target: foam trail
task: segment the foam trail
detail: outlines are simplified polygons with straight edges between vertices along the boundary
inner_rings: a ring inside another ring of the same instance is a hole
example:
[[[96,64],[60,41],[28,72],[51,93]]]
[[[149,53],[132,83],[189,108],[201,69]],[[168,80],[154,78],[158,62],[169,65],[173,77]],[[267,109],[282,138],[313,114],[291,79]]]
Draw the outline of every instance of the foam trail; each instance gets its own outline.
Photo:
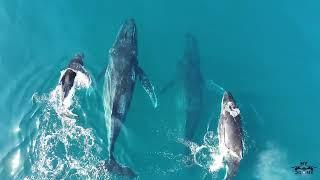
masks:
[[[91,96],[94,91],[94,87],[93,86],[89,86],[91,87],[87,88],[86,94],[87,96]]]
[[[206,83],[208,89],[210,90],[214,90],[218,91],[219,94],[223,94],[225,91],[225,89],[221,86],[216,83],[212,80],[208,80]]]
[[[42,112],[34,115],[33,119],[41,119],[37,127],[38,131],[36,136],[31,141],[32,145],[31,152],[35,163],[31,166],[31,173],[24,179],[86,179],[90,177],[97,179],[100,175],[105,177],[106,180],[108,176],[107,172],[100,172],[96,167],[96,162],[101,160],[102,147],[92,129],[83,127],[77,124],[77,121],[81,118],[86,118],[79,115],[77,119],[64,116],[59,116],[55,113],[53,113],[60,104],[54,104],[60,101],[50,101],[52,97],[52,91],[47,98],[40,99],[39,103],[43,103],[46,107],[42,109]],[[81,108],[81,106],[75,106],[76,109]]]
[[[190,148],[192,154],[195,154],[196,153],[198,148],[199,148],[199,145],[191,141],[185,140],[181,138],[180,139],[179,137],[178,142],[188,147],[189,148]]]

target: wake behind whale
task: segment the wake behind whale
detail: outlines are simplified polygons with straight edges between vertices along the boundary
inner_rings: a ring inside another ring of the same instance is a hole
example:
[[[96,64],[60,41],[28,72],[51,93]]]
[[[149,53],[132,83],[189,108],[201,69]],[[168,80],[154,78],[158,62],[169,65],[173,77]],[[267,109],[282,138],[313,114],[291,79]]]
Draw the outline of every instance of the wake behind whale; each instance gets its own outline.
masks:
[[[0,176],[6,179],[69,179],[108,178],[109,174],[99,170],[96,166],[97,162],[105,158],[102,153],[104,148],[102,140],[91,127],[86,124],[87,118],[85,108],[79,98],[84,92],[79,89],[86,89],[91,87],[91,79],[85,70],[83,64],[83,55],[76,55],[71,61],[66,69],[62,70],[57,83],[51,92],[41,93],[35,92],[31,98],[33,106],[28,113],[24,114],[17,131],[21,140],[19,144],[0,162],[4,169],[0,168]],[[78,114],[71,116],[65,112],[75,112]]]

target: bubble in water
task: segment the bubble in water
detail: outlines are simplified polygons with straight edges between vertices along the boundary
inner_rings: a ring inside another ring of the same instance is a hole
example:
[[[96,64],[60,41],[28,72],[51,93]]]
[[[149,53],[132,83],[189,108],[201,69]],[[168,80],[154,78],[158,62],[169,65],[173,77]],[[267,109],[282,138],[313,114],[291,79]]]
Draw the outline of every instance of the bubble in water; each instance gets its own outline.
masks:
[[[214,136],[214,132],[213,131],[209,131],[204,135],[204,139],[203,140],[205,145],[214,148],[212,147],[217,147],[218,143],[218,137],[216,136]]]
[[[207,146],[203,145],[198,148],[196,153],[194,155],[194,159],[195,163],[202,167],[206,169],[208,169],[211,164],[212,164],[214,160],[213,156],[213,152],[211,148]]]
[[[210,173],[215,173],[225,167],[224,164],[224,160],[223,156],[224,155],[219,152],[218,141],[218,136],[215,136],[214,132],[213,131],[209,131],[204,135],[203,139],[204,143],[203,145],[198,145],[194,142],[181,139],[178,139],[178,143],[179,142],[190,148],[194,163],[205,169]]]

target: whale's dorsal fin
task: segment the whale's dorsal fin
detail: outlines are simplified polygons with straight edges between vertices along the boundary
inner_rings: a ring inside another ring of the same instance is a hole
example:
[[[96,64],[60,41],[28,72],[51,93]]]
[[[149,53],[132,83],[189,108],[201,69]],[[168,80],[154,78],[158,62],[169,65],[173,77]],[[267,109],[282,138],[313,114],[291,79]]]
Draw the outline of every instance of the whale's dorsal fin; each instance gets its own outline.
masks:
[[[155,109],[158,105],[157,97],[156,95],[154,87],[151,82],[148,78],[147,76],[142,69],[138,66],[136,66],[136,74],[137,74],[140,81],[145,91],[146,91],[150,98]]]

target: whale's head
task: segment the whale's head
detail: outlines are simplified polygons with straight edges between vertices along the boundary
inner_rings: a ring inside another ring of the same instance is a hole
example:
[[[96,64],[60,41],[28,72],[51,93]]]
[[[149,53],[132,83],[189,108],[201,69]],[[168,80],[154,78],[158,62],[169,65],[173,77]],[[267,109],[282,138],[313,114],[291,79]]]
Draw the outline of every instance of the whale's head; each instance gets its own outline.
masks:
[[[238,107],[237,106],[236,102],[233,97],[231,93],[227,91],[225,91],[223,95],[221,107],[222,111],[222,113],[226,113],[227,112],[232,116],[235,118],[236,117],[240,115],[240,111]]]
[[[83,66],[84,66],[84,61],[83,63],[84,55],[83,53],[79,53],[75,55],[71,60],[68,66],[69,69],[71,69],[76,72],[77,71],[81,71]]]
[[[83,61],[84,57],[84,54],[83,53],[79,53],[75,55],[72,59],[69,65],[70,66],[72,64],[78,64],[82,66],[84,65]]]
[[[235,108],[235,101],[231,93],[227,91],[225,91],[223,95],[223,99],[222,100],[223,104],[225,104],[232,103]]]
[[[198,42],[196,38],[193,34],[189,33],[186,33],[185,38],[185,48],[184,52],[185,60],[189,63],[193,65],[199,65],[200,61],[198,45]]]
[[[135,60],[137,59],[137,30],[136,25],[134,19],[127,19],[122,25],[119,31],[116,39],[112,47],[109,52],[110,56],[112,56],[114,60],[115,59],[126,61]]]

